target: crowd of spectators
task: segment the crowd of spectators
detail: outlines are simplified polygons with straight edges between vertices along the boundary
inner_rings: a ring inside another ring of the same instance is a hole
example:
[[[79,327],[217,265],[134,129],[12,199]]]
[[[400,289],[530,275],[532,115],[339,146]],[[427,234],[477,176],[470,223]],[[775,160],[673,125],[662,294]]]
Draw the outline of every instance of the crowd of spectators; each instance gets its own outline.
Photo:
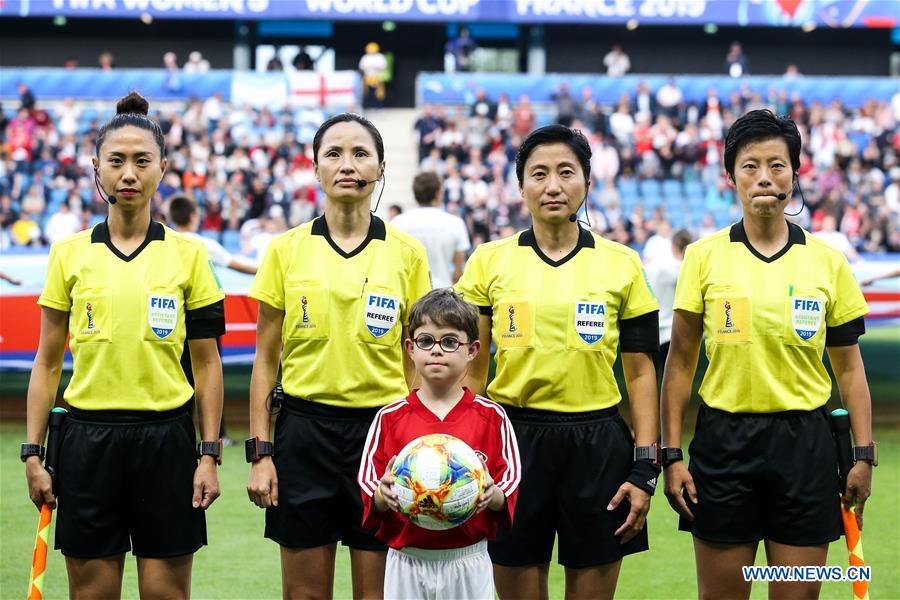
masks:
[[[167,143],[168,167],[152,203],[153,219],[165,221],[167,199],[180,192],[193,196],[202,208],[201,233],[226,241],[231,248],[238,245],[243,253],[254,257],[273,235],[311,219],[317,212],[320,192],[313,171],[311,143],[314,132],[327,115],[318,109],[272,111],[230,106],[216,94],[210,98],[167,106],[150,115],[160,122]],[[44,246],[103,220],[108,211],[96,188],[92,162],[99,126],[110,116],[67,100],[52,108],[22,107],[12,116],[0,109],[0,246]]]
[[[696,236],[708,234],[740,214],[723,176],[721,160],[724,135],[734,118],[749,109],[767,107],[796,120],[805,141],[799,180],[808,208],[794,218],[799,224],[847,246],[845,252],[900,252],[900,94],[891,102],[872,102],[849,109],[838,98],[829,104],[809,103],[776,90],[766,96],[748,92],[720,98],[712,88],[703,103],[687,103],[674,80],[653,91],[643,84],[610,107],[596,101],[589,90],[558,89],[552,104],[535,107],[527,96],[491,98],[481,91],[469,107],[424,106],[415,126],[421,170],[433,170],[443,178],[443,207],[465,219],[473,246],[528,227],[531,219],[518,191],[513,161],[520,141],[535,127],[554,120],[583,130],[594,147],[588,221],[598,233],[641,250],[653,236],[666,237],[672,229],[685,226]],[[319,215],[321,194],[313,173],[311,142],[315,129],[328,116],[318,109],[269,111],[229,105],[219,95],[161,107],[155,114],[166,136],[169,166],[153,203],[154,218],[165,221],[165,200],[178,192],[193,195],[202,209],[201,231],[248,255],[255,256],[273,235]],[[45,108],[27,90],[19,90],[24,104],[16,112],[0,112],[0,246],[43,246],[104,219],[107,207],[96,190],[91,161],[99,125],[110,116],[70,100]],[[794,212],[800,205],[798,200],[787,209]]]
[[[598,233],[641,250],[651,236],[683,225],[701,237],[738,218],[739,209],[724,176],[722,164],[723,140],[730,124],[746,111],[765,107],[796,120],[804,141],[798,180],[807,208],[791,219],[810,230],[839,243],[851,259],[859,252],[899,252],[900,244],[900,92],[889,102],[868,101],[864,106],[849,108],[836,99],[829,103],[810,103],[776,89],[765,95],[747,90],[721,98],[713,88],[702,103],[687,102],[673,79],[654,91],[640,83],[632,94],[624,94],[615,106],[605,106],[595,100],[589,88],[575,92],[563,83],[543,115],[525,95],[514,100],[504,94],[493,100],[480,90],[471,106],[452,110],[441,106],[424,106],[416,125],[421,170],[434,170],[444,178],[445,208],[466,219],[474,244],[501,237],[528,225],[528,215],[517,188],[514,166],[516,149],[529,130],[548,121],[579,128],[592,144],[592,183],[589,196],[590,222]],[[786,212],[795,212],[802,206],[798,193]],[[652,196],[637,190],[653,190]]]

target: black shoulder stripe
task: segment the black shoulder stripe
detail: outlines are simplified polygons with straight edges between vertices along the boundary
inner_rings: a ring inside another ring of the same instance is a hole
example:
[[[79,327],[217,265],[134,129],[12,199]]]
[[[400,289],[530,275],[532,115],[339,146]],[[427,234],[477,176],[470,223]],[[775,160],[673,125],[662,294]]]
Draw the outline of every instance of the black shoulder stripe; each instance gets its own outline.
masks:
[[[826,346],[835,347],[846,346],[850,346],[858,343],[859,337],[865,334],[865,321],[863,317],[858,318],[838,326],[826,329]]]
[[[619,341],[622,352],[652,353],[659,351],[659,311],[654,311],[629,319],[621,319],[619,323],[620,337]]]
[[[187,339],[202,339],[218,337],[225,334],[225,324],[224,301],[223,299],[207,306],[196,309],[186,311],[185,319],[186,333]]]

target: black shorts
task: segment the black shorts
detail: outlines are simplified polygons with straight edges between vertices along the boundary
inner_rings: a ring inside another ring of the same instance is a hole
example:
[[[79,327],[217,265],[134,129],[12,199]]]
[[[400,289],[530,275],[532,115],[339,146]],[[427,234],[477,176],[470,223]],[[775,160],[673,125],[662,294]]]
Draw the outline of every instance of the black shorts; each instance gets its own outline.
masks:
[[[626,499],[613,511],[607,511],[607,505],[630,474],[633,463],[633,437],[616,407],[597,411],[569,414],[516,408],[504,406],[512,423],[518,440],[523,467],[518,499],[512,528],[499,534],[489,545],[491,560],[498,565],[514,567],[550,563],[555,537],[559,537],[558,563],[569,568],[583,568],[612,563],[627,555],[648,549],[647,527],[626,544],[620,544],[614,533],[625,521],[630,511],[630,504]]]
[[[197,465],[197,455],[194,426],[186,407],[160,413],[149,411],[87,411],[70,408],[61,433],[57,484],[58,510],[55,545],[64,555],[76,558],[100,558],[122,554],[132,549],[135,556],[149,558],[166,558],[194,553],[207,542],[204,510],[192,506],[194,473]]]
[[[387,551],[387,547],[370,533],[362,529],[362,509],[361,492],[357,479],[362,453],[369,427],[378,409],[352,409],[335,407],[287,397],[276,420],[274,442],[276,450],[274,458],[278,479],[279,505],[266,510],[265,536],[287,548],[313,548],[342,541],[345,546],[362,550]]]
[[[693,523],[681,518],[679,528],[709,542],[732,544],[752,543],[764,539],[787,545],[810,546],[826,544],[839,538],[842,532],[838,491],[837,458],[828,415],[824,407],[811,411],[790,411],[764,414],[730,413],[704,405],[700,408],[694,437],[690,445],[690,470],[696,486],[698,505],[687,502],[695,517]]]

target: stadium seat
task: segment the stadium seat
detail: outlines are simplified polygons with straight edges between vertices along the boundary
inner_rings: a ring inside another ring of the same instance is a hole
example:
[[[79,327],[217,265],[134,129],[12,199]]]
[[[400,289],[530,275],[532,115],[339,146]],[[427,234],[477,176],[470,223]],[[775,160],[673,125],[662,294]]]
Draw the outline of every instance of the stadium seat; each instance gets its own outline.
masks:
[[[633,178],[625,178],[623,177],[618,179],[617,184],[618,189],[623,198],[627,196],[636,197],[639,195],[637,181]]]
[[[662,194],[662,189],[658,180],[654,179],[643,179],[638,184],[641,196],[645,199],[652,198],[660,198]]]
[[[668,199],[675,199],[680,200],[682,197],[682,187],[680,182],[674,179],[667,179],[662,181],[662,189],[664,196]]]
[[[235,230],[227,230],[223,232],[221,242],[224,247],[231,252],[239,252],[241,245],[239,232]]]
[[[684,182],[684,196],[690,201],[693,199],[698,198],[702,199],[705,195],[705,190],[702,182],[695,180],[690,180]]]

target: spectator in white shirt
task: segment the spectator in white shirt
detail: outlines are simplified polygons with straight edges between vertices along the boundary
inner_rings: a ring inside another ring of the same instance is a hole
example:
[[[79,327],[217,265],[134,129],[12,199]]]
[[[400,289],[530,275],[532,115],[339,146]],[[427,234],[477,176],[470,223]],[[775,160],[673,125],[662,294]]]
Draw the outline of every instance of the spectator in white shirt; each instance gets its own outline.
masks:
[[[45,237],[50,245],[63,238],[78,232],[82,230],[81,221],[78,215],[73,212],[67,201],[61,204],[58,211],[51,216],[45,226]]]
[[[837,230],[837,218],[833,215],[829,214],[824,216],[822,220],[821,229],[813,234],[839,250],[852,262],[858,260],[859,256],[857,252],[854,248],[845,234]]]
[[[607,70],[607,75],[611,77],[622,77],[630,70],[631,66],[629,56],[623,50],[620,44],[614,44],[609,52],[604,56],[603,63]]]
[[[442,193],[441,180],[436,173],[428,171],[417,174],[413,181],[413,192],[420,207],[403,213],[391,221],[392,225],[418,239],[425,246],[428,256],[433,288],[449,287],[457,281],[462,273],[466,253],[470,248],[470,242],[464,221],[440,208]]]
[[[681,229],[672,236],[670,245],[671,251],[659,255],[645,266],[645,271],[648,283],[656,296],[660,306],[659,319],[660,349],[656,358],[656,365],[657,373],[662,374],[671,339],[674,299],[678,274],[684,257],[685,247],[693,241],[691,235],[686,229]]]
[[[220,267],[229,268],[239,272],[254,275],[257,271],[257,266],[236,258],[218,242],[214,240],[196,233],[199,228],[200,216],[196,202],[191,197],[183,195],[176,195],[170,199],[168,208],[169,218],[175,231],[202,241],[208,251],[213,264]]]

